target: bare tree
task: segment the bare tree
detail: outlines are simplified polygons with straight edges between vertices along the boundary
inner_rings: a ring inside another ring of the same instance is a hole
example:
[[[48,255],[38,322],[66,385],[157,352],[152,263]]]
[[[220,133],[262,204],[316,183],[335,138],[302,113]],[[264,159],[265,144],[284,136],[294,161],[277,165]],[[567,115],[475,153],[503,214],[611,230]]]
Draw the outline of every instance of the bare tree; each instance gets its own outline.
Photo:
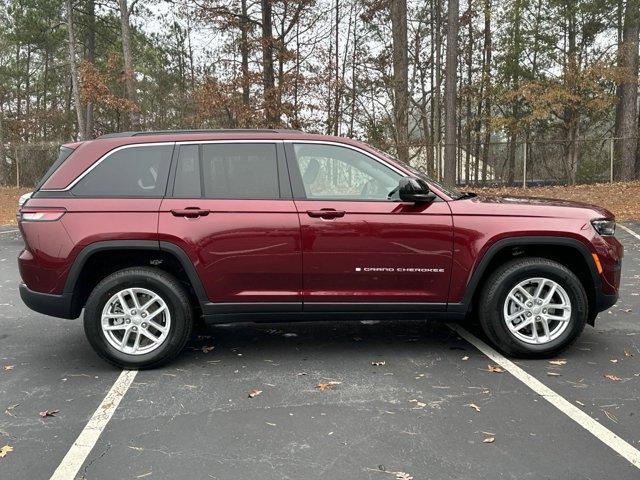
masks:
[[[274,61],[273,52],[274,42],[272,26],[272,0],[261,0],[262,16],[262,40],[263,82],[265,109],[265,119],[268,127],[276,127],[280,125],[281,121],[275,86]]]
[[[77,117],[78,129],[78,139],[83,139],[84,137],[85,128],[81,100],[79,90],[79,77],[78,68],[76,62],[76,42],[73,18],[73,4],[72,0],[66,0],[67,20],[69,54],[70,71],[71,75],[73,95]]]
[[[619,166],[614,173],[616,178],[620,180],[629,180],[635,177],[635,160],[637,144],[636,117],[637,113],[638,87],[638,67],[640,19],[640,0],[628,0],[626,5],[623,28],[622,39],[618,46],[618,65],[621,69],[624,76],[619,88],[619,98],[616,108],[617,118],[615,135],[619,139],[617,143]]]
[[[391,5],[391,14],[393,49],[393,73],[394,95],[394,110],[397,152],[398,158],[405,163],[409,162],[408,105],[409,98],[408,85],[408,52],[407,29],[407,5],[406,0],[392,0]]]
[[[124,62],[125,89],[127,98],[132,104],[130,111],[130,122],[132,130],[139,130],[140,126],[140,115],[137,98],[137,94],[135,82],[135,72],[133,66],[133,59],[131,43],[130,20],[130,15],[132,10],[135,5],[137,0],[133,1],[130,8],[125,0],[118,0],[120,15],[122,43]]]
[[[453,186],[456,182],[456,89],[457,52],[459,17],[459,0],[449,0],[448,5],[447,47],[445,73],[445,148],[444,171],[443,182]]]

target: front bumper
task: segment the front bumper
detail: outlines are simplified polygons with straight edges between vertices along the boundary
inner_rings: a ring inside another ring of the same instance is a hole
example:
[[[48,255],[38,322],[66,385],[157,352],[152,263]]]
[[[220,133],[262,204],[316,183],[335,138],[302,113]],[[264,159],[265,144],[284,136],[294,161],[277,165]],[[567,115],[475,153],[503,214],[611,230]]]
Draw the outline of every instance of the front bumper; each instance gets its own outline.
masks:
[[[19,287],[20,295],[24,303],[31,309],[39,313],[55,317],[70,319],[74,319],[79,316],[77,310],[73,304],[73,293],[64,293],[60,295],[49,294],[32,291],[22,282]]]

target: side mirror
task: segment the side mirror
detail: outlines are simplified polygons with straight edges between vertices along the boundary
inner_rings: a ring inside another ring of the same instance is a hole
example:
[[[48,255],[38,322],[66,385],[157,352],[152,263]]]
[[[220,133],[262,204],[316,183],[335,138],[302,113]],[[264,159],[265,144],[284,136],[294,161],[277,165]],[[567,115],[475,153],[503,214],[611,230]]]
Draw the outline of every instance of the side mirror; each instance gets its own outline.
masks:
[[[394,198],[403,202],[422,203],[433,201],[436,197],[429,189],[428,185],[422,180],[415,178],[409,178],[405,177],[400,179],[398,187],[394,190],[390,196],[390,198]]]

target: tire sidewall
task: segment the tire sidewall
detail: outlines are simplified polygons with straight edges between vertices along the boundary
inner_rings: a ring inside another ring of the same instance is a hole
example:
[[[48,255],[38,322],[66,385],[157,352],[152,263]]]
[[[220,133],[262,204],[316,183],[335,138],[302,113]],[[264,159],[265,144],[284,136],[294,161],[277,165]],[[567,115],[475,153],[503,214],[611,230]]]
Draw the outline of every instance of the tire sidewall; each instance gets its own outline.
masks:
[[[85,307],[84,318],[84,327],[87,338],[95,350],[104,358],[119,365],[125,365],[130,368],[142,368],[161,361],[173,355],[177,348],[181,350],[188,320],[181,298],[170,284],[154,275],[122,272],[117,272],[121,274],[112,275],[99,284],[91,295]],[[127,288],[145,288],[159,295],[166,304],[171,316],[171,323],[168,336],[160,346],[152,351],[141,355],[130,355],[119,351],[110,344],[102,330],[101,323],[102,312],[105,305],[113,295]]]
[[[506,346],[509,353],[524,355],[548,354],[560,350],[572,342],[582,331],[585,325],[588,312],[588,303],[585,291],[579,280],[573,273],[550,262],[537,264],[533,263],[517,268],[512,268],[505,271],[494,279],[498,284],[486,299],[487,312],[483,312],[485,319],[483,326],[490,329],[497,338],[499,344]],[[555,281],[565,290],[571,303],[571,315],[568,326],[562,334],[552,341],[541,345],[529,344],[515,337],[508,328],[504,319],[503,309],[506,297],[516,284],[528,279],[537,277],[546,278]]]

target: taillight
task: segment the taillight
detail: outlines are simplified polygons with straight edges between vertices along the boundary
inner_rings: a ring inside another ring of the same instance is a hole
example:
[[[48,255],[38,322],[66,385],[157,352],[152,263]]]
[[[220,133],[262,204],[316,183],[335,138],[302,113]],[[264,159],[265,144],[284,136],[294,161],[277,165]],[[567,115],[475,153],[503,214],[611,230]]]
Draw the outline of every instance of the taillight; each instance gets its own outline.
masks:
[[[55,221],[60,219],[64,215],[65,211],[64,209],[42,209],[40,210],[29,210],[21,212],[21,221]]]

